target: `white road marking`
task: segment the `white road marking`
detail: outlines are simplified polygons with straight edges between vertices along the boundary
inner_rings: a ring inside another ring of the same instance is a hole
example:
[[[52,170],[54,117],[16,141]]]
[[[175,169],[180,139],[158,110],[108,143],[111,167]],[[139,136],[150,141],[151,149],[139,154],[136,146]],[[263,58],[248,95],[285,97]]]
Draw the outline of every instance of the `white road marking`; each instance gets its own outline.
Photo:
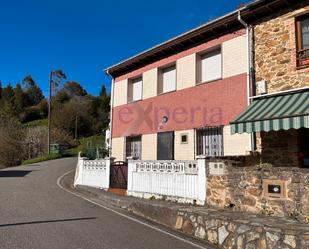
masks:
[[[207,248],[190,241],[189,241],[178,236],[168,232],[156,227],[146,223],[134,218],[117,211],[98,203],[85,197],[67,189],[62,186],[61,186],[60,182],[62,179],[64,177],[74,171],[76,169],[72,169],[61,176],[57,179],[57,185],[63,190],[69,193],[85,200],[100,207],[119,215],[130,220],[145,226],[174,238],[198,248],[204,249],[208,249]]]

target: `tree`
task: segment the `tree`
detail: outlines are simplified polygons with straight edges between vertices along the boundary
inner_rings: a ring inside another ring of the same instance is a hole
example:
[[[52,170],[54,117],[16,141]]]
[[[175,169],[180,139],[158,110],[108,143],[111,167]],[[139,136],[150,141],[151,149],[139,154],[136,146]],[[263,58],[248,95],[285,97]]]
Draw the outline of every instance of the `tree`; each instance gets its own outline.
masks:
[[[14,104],[13,97],[14,95],[13,88],[10,83],[7,86],[2,89],[2,95],[0,108],[2,112],[6,113],[10,115],[14,115],[14,107],[13,109]]]
[[[107,95],[105,86],[103,85],[99,94],[99,96],[95,97],[90,95],[85,97],[85,101],[87,105],[89,108],[89,114],[92,121],[92,130],[93,134],[103,133],[101,132],[105,129],[106,129],[109,123],[110,101],[110,96]]]
[[[2,86],[2,82],[0,80],[0,101],[1,101],[2,95],[2,90],[3,90]],[[0,102],[0,103],[1,103],[1,102]]]
[[[56,70],[51,72],[51,94],[52,96],[57,93],[57,92],[61,86],[61,82],[66,79],[66,77],[65,73],[61,70]]]
[[[77,82],[73,81],[69,81],[65,82],[62,88],[58,91],[56,97],[55,95],[55,100],[59,102],[64,103],[76,97],[82,97],[87,95],[87,93],[85,89]]]
[[[27,94],[29,105],[36,105],[41,102],[40,101],[44,99],[44,96],[41,90],[36,84],[31,75],[26,75],[22,81],[23,85],[24,85],[26,94]]]
[[[106,89],[105,85],[103,84],[100,91],[99,96],[99,97],[103,98],[107,96]]]
[[[27,106],[27,96],[24,92],[20,84],[17,84],[13,91],[13,103],[14,115],[18,115],[22,113],[25,109]]]
[[[91,122],[91,118],[89,114],[89,110],[85,103],[77,98],[75,98],[67,102],[62,104],[58,104],[54,106],[54,112],[52,120],[52,125],[57,128],[63,130],[73,136],[75,134],[76,124],[76,118],[78,119],[77,126],[78,132],[79,130],[79,135],[83,136],[87,135],[91,135],[91,129],[92,125]]]

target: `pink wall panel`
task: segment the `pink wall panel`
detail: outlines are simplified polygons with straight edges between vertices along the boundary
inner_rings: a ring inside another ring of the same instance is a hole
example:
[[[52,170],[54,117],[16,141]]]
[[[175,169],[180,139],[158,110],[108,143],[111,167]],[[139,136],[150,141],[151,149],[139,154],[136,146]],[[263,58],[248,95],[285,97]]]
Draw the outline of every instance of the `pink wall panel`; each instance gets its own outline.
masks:
[[[112,137],[117,137],[141,134],[147,134],[173,130],[182,130],[208,126],[226,125],[236,116],[245,109],[247,101],[246,92],[246,74],[243,74],[227,78],[185,89],[160,95],[155,97],[124,105],[113,108],[113,122]],[[162,116],[168,116],[168,123],[162,124]]]

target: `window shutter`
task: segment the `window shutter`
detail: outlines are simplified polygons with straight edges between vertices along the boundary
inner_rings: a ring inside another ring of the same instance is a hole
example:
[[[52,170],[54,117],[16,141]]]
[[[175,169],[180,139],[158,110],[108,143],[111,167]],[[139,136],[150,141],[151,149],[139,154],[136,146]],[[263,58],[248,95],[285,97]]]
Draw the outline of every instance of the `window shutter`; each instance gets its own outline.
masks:
[[[219,49],[205,54],[201,56],[201,65],[202,71],[201,69],[202,78],[201,76],[202,82],[205,82],[221,78],[222,77],[221,54],[221,49]]]
[[[168,92],[176,90],[176,68],[177,67],[173,66],[165,69],[163,69],[163,92]]]
[[[133,101],[140,100],[142,97],[142,78],[140,78],[132,80],[132,84],[133,92],[132,99]]]

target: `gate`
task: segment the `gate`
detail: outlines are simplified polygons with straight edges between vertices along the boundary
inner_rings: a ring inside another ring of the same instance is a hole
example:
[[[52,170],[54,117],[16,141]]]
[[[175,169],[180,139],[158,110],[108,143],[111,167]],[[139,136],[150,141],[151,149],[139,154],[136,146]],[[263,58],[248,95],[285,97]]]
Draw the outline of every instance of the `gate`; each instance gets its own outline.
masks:
[[[121,161],[117,161],[113,163],[112,162],[110,169],[110,188],[116,188],[127,189],[127,184],[128,168],[128,164],[125,162]]]

